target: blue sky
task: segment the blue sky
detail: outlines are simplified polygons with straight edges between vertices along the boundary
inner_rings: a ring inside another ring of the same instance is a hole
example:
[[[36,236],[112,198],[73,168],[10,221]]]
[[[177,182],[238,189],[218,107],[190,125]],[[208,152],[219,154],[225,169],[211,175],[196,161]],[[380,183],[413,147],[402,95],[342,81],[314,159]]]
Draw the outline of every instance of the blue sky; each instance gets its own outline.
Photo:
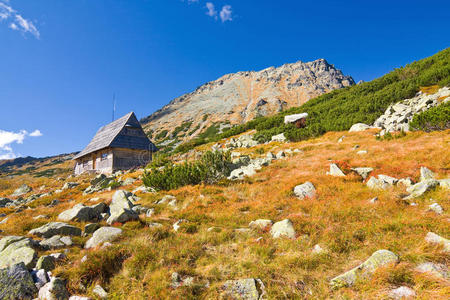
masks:
[[[394,68],[431,55],[449,46],[450,16],[450,1],[355,1],[211,0],[207,1],[171,0],[0,0],[0,158],[19,156],[44,156],[81,150],[89,141],[99,127],[111,121],[112,97],[116,93],[118,117],[134,110],[139,118],[148,115],[175,98],[225,74],[245,70],[257,70],[286,63],[324,58],[357,81],[362,79],[367,81],[380,76]]]

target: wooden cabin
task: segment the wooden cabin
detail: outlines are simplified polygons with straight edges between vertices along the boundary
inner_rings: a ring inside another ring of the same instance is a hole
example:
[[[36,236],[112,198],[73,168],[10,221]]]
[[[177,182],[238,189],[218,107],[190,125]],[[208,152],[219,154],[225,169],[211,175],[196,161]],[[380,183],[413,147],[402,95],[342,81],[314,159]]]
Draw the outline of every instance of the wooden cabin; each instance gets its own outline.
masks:
[[[141,125],[132,111],[126,115],[100,128],[89,144],[79,153],[74,157],[75,163],[74,171],[75,175],[87,172],[104,173],[109,174],[119,170],[125,170],[147,165],[152,159],[152,155],[157,149],[155,145],[151,142],[144,132]]]

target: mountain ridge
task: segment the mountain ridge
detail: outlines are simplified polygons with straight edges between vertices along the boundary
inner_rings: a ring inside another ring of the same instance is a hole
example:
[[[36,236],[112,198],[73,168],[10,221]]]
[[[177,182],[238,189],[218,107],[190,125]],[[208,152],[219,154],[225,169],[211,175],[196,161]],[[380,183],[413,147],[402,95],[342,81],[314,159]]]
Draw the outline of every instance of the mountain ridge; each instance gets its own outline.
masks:
[[[328,63],[325,59],[321,58],[310,62],[299,61],[282,65],[278,67],[269,67],[259,71],[241,71],[224,75],[217,79],[206,83],[198,87],[193,91],[176,98],[163,107],[147,117],[141,119],[146,132],[157,133],[167,131],[166,135],[162,135],[162,140],[184,141],[199,134],[212,125],[218,123],[241,124],[258,116],[267,116],[294,106],[298,106],[315,97],[333,90],[353,85],[355,84],[353,78],[344,74],[333,65]],[[167,134],[173,133],[175,128],[190,122],[189,126],[185,125],[182,131],[168,137]],[[186,134],[189,129],[190,134]]]

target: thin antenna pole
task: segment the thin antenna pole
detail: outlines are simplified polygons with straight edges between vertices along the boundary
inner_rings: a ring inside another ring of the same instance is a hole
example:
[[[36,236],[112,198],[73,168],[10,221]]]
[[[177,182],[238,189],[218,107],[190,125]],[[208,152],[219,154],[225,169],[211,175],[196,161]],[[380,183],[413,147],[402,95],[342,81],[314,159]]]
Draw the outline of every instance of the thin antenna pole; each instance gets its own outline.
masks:
[[[113,93],[113,104],[112,117],[112,121],[114,121],[115,117],[116,102],[115,99],[115,93]]]

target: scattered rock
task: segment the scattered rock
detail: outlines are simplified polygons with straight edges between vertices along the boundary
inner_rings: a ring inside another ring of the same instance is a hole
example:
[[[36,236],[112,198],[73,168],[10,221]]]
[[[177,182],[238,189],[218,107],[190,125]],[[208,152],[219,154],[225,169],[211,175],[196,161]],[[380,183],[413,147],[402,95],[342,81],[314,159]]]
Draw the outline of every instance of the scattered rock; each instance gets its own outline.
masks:
[[[271,141],[281,142],[285,142],[287,140],[284,134],[285,133],[280,133],[282,134],[275,135],[271,137]]]
[[[308,181],[300,185],[297,185],[294,189],[294,193],[299,199],[310,198],[314,197],[315,195],[316,190],[314,186],[311,182]]]
[[[450,279],[450,274],[446,265],[442,264],[438,264],[430,262],[426,262],[419,265],[415,268],[416,271],[422,273],[429,273],[436,277],[446,279]]]
[[[336,164],[332,163],[331,165],[330,163],[330,168],[329,172],[325,173],[328,175],[339,177],[343,177],[346,175],[343,172]]]
[[[80,296],[74,295],[70,297],[69,300],[92,300],[91,298],[82,296]]]
[[[84,228],[84,233],[86,234],[90,234],[94,232],[101,227],[100,226],[98,223],[88,223],[90,224],[86,224]]]
[[[279,151],[276,155],[276,159],[281,159],[286,157],[286,153],[283,151]]]
[[[33,270],[31,271],[31,275],[35,284],[36,288],[38,289],[42,288],[45,284],[49,282],[50,280],[47,273],[44,269],[40,269],[38,270]]]
[[[265,219],[259,219],[254,221],[253,221],[249,223],[249,227],[252,228],[259,229],[263,229],[271,227],[273,223],[271,220]]]
[[[357,280],[362,279],[366,279],[370,277],[378,268],[385,266],[392,263],[397,263],[399,260],[398,256],[394,253],[390,251],[386,250],[378,250],[372,254],[372,256],[360,265],[349,271],[334,278],[330,281],[330,285],[334,288],[338,288],[346,286],[352,286]]]
[[[343,136],[341,136],[338,140],[337,142],[339,143],[343,142],[343,141],[345,137],[345,135]]]
[[[36,269],[41,270],[39,269],[43,269],[48,272],[49,271],[53,270],[55,268],[55,264],[56,260],[53,256],[48,255],[44,255],[39,258],[36,264]]]
[[[368,153],[368,151],[366,150],[361,150],[357,152],[357,155],[364,155]]]
[[[26,194],[32,191],[32,188],[26,184],[22,184],[20,187],[15,190],[11,196],[14,197],[18,197]]]
[[[66,190],[74,188],[78,186],[79,184],[80,183],[72,182],[66,182],[63,186],[61,190],[63,191]]]
[[[409,187],[414,184],[412,180],[408,177],[408,178],[399,179],[397,183],[397,186],[402,185],[406,187]]]
[[[289,219],[286,219],[281,221],[274,223],[270,231],[270,235],[271,234],[273,238],[287,237],[293,239],[295,238],[296,234],[295,230],[292,223]]]
[[[173,272],[171,276],[172,281],[171,286],[173,288],[177,288],[183,286],[192,286],[194,281],[194,277],[190,276],[183,276],[185,277],[179,276],[181,275],[176,272]]]
[[[312,253],[318,255],[316,254],[321,254],[327,252],[318,244],[317,244],[313,247],[312,252]]]
[[[367,167],[358,167],[356,168],[352,168],[351,170],[358,174],[358,175],[362,177],[362,178],[364,181],[373,170],[373,168]]]
[[[409,131],[409,122],[413,119],[414,115],[427,110],[432,107],[439,105],[439,99],[448,96],[450,93],[449,87],[444,87],[434,94],[427,94],[420,92],[414,97],[410,99],[406,99],[391,105],[386,109],[385,113],[378,118],[374,123],[374,126],[383,128],[379,135],[383,135],[388,132],[398,131],[402,131],[406,132]]]
[[[34,299],[36,294],[38,291],[34,283],[33,279],[31,275],[28,271],[24,263],[18,263],[6,268],[0,270],[0,299]]]
[[[358,132],[367,130],[371,128],[372,127],[363,123],[357,123],[353,125],[352,125],[349,131],[350,132]]]
[[[262,300],[265,296],[265,287],[263,283],[260,279],[248,278],[250,279],[230,280],[226,281],[222,288],[224,296],[232,299],[241,300]]]
[[[425,239],[428,243],[437,244],[443,245],[445,253],[446,252],[450,252],[450,240],[449,240],[438,235],[432,232],[428,232],[425,238]]]
[[[372,176],[366,183],[367,186],[372,189],[381,190],[381,189],[385,190],[389,188],[390,187],[389,183],[386,182],[382,180]]]
[[[178,231],[181,226],[179,225],[182,223],[188,222],[187,220],[183,219],[177,221],[173,224],[172,228],[173,226],[174,231]]]
[[[35,246],[35,242],[31,239],[26,237],[16,236],[8,236],[0,239],[0,269],[7,268],[15,265],[19,263],[23,263],[27,268],[32,268],[36,262],[37,256],[33,246]]]
[[[370,198],[369,203],[375,204],[374,203],[378,202],[378,197],[375,197],[371,199]]]
[[[105,204],[101,203],[93,206],[86,206],[80,203],[74,206],[74,207],[59,214],[58,219],[62,221],[75,221],[86,222],[96,220],[100,218],[100,214],[104,212]]]
[[[425,167],[421,167],[420,170],[420,181],[430,180],[435,179],[435,175],[432,171]]]
[[[92,291],[95,295],[102,299],[106,299],[108,297],[108,293],[99,285],[96,285]]]
[[[69,294],[66,288],[66,286],[65,281],[59,278],[55,277],[51,279],[51,281],[44,285],[39,291],[39,295],[38,299],[43,300],[62,300],[69,299]]]
[[[403,286],[399,287],[390,291],[388,295],[391,299],[398,300],[402,300],[411,299],[416,297],[416,294],[414,290],[406,286]]]
[[[45,239],[40,242],[39,243],[40,247],[47,250],[52,249],[64,248],[72,245],[72,241],[70,237],[64,237],[59,235],[55,235],[47,239]]]
[[[49,238],[55,235],[64,235],[77,236],[81,236],[81,229],[77,227],[61,222],[52,222],[38,228],[32,229],[34,230],[29,231],[29,234],[38,236],[40,237]]]
[[[133,194],[129,192],[122,190],[117,190],[113,196],[112,201],[110,205],[110,216],[106,223],[110,225],[116,222],[123,223],[132,220],[137,220],[140,216],[132,210],[133,206],[134,206],[131,200],[133,200]]]
[[[443,179],[439,180],[439,183],[440,187],[444,188],[445,189],[450,189],[450,178],[448,179]]]
[[[443,209],[438,203],[434,203],[430,205],[429,206],[429,210],[433,211],[437,214],[439,214],[439,215],[443,213]]]
[[[92,237],[86,242],[85,248],[87,249],[92,248],[98,246],[103,243],[112,241],[119,237],[122,233],[122,230],[118,228],[112,227],[102,227],[94,232]]]
[[[411,199],[419,197],[426,193],[426,192],[435,188],[440,183],[436,180],[432,179],[428,179],[415,184],[407,188],[406,191],[411,194],[403,199]]]
[[[14,202],[13,201],[7,198],[0,198],[0,208],[6,207],[10,204]]]

